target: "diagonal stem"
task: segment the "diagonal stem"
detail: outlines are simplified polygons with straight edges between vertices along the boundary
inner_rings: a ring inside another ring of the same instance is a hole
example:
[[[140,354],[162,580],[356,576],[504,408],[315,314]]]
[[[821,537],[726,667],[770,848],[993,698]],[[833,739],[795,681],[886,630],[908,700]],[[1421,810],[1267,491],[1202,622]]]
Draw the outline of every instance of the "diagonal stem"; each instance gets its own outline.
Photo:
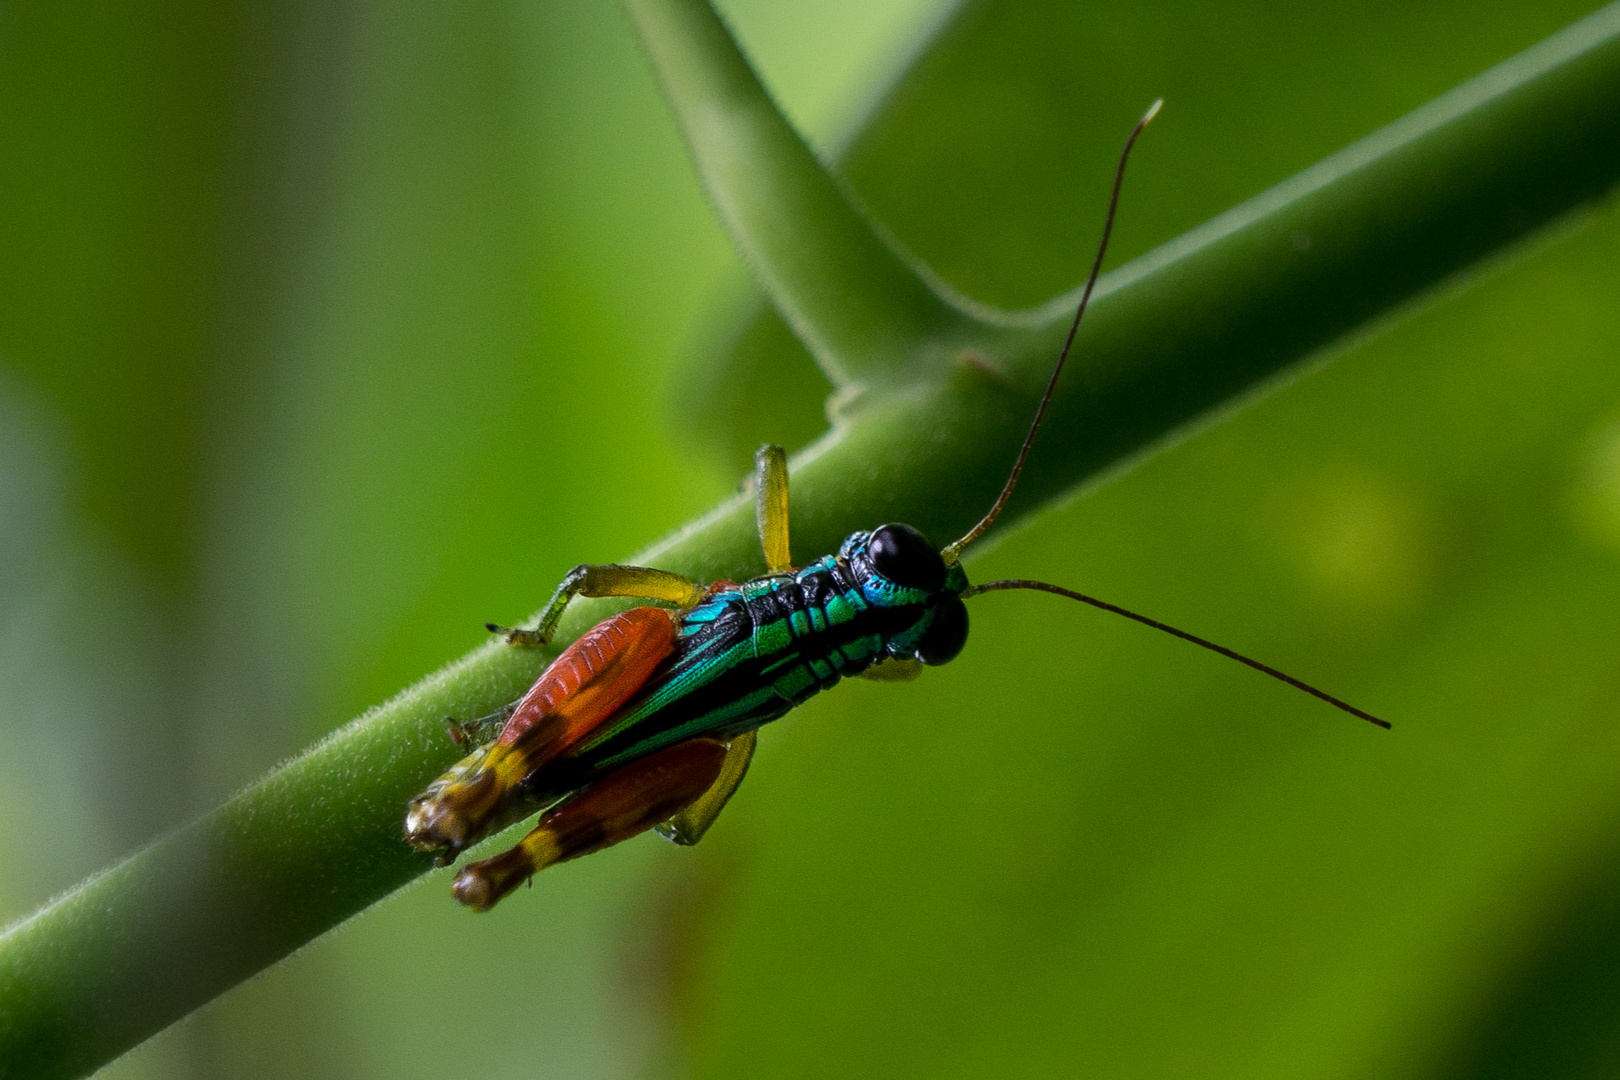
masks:
[[[919,372],[933,354],[928,347],[973,321],[936,293],[910,263],[888,246],[777,108],[707,0],[625,0],[649,54],[703,184],[719,216],[764,289],[836,387],[855,381],[900,381]]]
[[[1612,187],[1620,177],[1620,6],[1610,6],[1272,191],[1103,279],[1078,339],[1071,380],[1055,397],[1046,431],[1008,514],[1023,514],[1266,384],[1278,373]],[[445,735],[444,716],[483,716],[515,698],[539,670],[542,657],[493,645],[477,649],[368,713],[203,818],[66,894],[0,937],[0,1076],[69,1077],[90,1071],[424,873],[430,864],[402,841],[404,801],[459,754]],[[990,504],[1023,433],[1073,302],[1018,324],[979,329],[978,353],[901,393],[878,394],[795,464],[794,533],[804,552],[832,550],[845,531],[897,519],[937,536],[958,535]],[[632,559],[704,580],[744,577],[762,570],[750,503],[740,496]],[[610,609],[596,601],[571,608],[557,636],[560,646]],[[668,12],[678,0],[635,0]]]

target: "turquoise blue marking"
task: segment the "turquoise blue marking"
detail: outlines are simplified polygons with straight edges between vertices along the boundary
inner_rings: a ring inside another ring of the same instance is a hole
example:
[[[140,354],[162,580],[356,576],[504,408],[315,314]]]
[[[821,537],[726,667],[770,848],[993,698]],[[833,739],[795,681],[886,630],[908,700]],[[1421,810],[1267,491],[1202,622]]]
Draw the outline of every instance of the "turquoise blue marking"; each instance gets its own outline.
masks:
[[[798,571],[761,577],[729,587],[681,616],[681,633],[691,649],[631,711],[615,718],[610,728],[594,734],[578,751],[586,754],[611,741],[630,738],[639,726],[650,721],[669,724],[675,717],[656,718],[668,709],[689,715],[695,706],[709,710],[662,731],[649,732],[627,748],[591,766],[608,769],[694,736],[740,731],[773,719],[851,671],[884,657],[910,655],[932,621],[931,593],[897,584],[872,571],[863,551],[870,534],[856,533],[847,538],[838,556],[827,556]],[[870,629],[860,621],[884,609],[914,606],[925,609],[901,631],[869,632],[853,641],[816,643],[815,637],[853,623],[856,634]],[[759,599],[778,606],[781,616],[765,623],[735,628],[749,637],[743,641],[714,625],[718,619],[739,617],[739,608]],[[947,589],[960,592],[967,580],[959,565],[948,568]],[[810,585],[824,600],[812,606],[795,594],[800,585]],[[734,684],[727,677],[747,669],[748,675]],[[832,574],[831,589],[818,575]]]

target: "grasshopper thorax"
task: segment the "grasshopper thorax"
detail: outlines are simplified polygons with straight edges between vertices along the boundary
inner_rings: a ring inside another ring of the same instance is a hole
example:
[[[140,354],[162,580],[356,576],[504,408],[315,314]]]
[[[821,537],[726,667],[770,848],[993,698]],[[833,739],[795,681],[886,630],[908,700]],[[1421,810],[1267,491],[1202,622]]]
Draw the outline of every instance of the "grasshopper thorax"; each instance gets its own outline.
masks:
[[[947,565],[940,552],[917,530],[906,524],[893,523],[848,535],[838,555],[848,565],[864,599],[874,607],[889,609],[916,608],[916,615],[902,631],[886,637],[885,650],[895,659],[914,659],[931,666],[947,663],[958,655],[966,643],[969,628],[967,611],[960,595],[969,585],[959,562]]]

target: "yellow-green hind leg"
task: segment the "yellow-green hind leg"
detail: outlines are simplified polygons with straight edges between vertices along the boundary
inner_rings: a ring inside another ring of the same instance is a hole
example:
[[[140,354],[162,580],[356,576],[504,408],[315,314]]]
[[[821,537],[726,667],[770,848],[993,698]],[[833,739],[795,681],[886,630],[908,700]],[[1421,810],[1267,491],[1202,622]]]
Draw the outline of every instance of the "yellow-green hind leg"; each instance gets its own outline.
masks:
[[[785,453],[779,445],[765,444],[756,453],[756,522],[768,572],[776,573],[788,570],[793,566],[790,553],[788,472]]]
[[[745,776],[755,749],[757,733],[750,731],[732,740],[727,746],[726,756],[719,776],[711,787],[687,808],[656,827],[656,831],[666,839],[678,844],[689,846],[697,843],[712,825]]]
[[[653,568],[612,564],[582,564],[575,567],[566,575],[541,613],[534,629],[509,629],[487,623],[492,632],[504,633],[509,644],[523,646],[545,645],[551,639],[568,604],[575,596],[637,598],[664,602],[682,608],[696,605],[703,597],[703,587],[678,574]]]

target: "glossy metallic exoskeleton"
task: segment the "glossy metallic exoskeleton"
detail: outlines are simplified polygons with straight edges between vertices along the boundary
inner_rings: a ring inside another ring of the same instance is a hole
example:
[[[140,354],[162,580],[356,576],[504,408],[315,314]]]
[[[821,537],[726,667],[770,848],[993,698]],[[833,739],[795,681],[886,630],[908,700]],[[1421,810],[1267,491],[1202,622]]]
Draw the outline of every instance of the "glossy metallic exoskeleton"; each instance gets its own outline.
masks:
[[[774,446],[759,453],[762,539],[777,571],[741,583],[721,582],[705,588],[645,567],[595,566],[577,567],[543,614],[540,630],[507,632],[514,645],[539,643],[573,595],[642,595],[651,590],[678,608],[638,607],[601,622],[561,655],[506,719],[495,741],[465,758],[412,802],[406,822],[410,841],[447,859],[528,809],[558,804],[515,849],[464,869],[454,891],[464,903],[485,909],[544,865],[591,851],[657,825],[676,842],[696,843],[740,781],[753,750],[755,730],[845,677],[874,672],[886,678],[912,676],[922,664],[942,664],[958,655],[967,639],[966,574],[911,527],[897,523],[850,535],[837,553],[798,569],[787,568],[787,521],[766,507],[769,495],[786,489],[785,456]]]
[[[512,849],[463,868],[452,887],[457,900],[484,911],[539,870],[654,828],[677,843],[697,843],[745,776],[759,728],[848,676],[907,678],[958,656],[969,637],[968,596],[1019,587],[1052,592],[1126,616],[1247,664],[1376,724],[1388,724],[1255,660],[1124,609],[1047,583],[1013,580],[970,586],[958,556],[995,521],[1017,481],[1101,267],[1129,148],[1159,107],[1156,102],[1129,136],[1119,162],[1102,241],[1065,344],[1007,482],[995,503],[971,532],[940,550],[909,525],[894,523],[849,535],[836,553],[796,569],[789,552],[788,472],[782,449],[767,445],[756,456],[756,517],[768,573],[748,581],[701,585],[664,570],[635,566],[581,565],[567,575],[531,630],[502,630],[512,646],[536,646],[549,641],[573,596],[642,598],[667,607],[637,607],[599,623],[561,654],[509,713],[452,730],[461,740],[500,723],[494,740],[468,755],[410,802],[405,823],[408,842],[448,863],[469,845],[537,809],[544,811],[538,825]]]

